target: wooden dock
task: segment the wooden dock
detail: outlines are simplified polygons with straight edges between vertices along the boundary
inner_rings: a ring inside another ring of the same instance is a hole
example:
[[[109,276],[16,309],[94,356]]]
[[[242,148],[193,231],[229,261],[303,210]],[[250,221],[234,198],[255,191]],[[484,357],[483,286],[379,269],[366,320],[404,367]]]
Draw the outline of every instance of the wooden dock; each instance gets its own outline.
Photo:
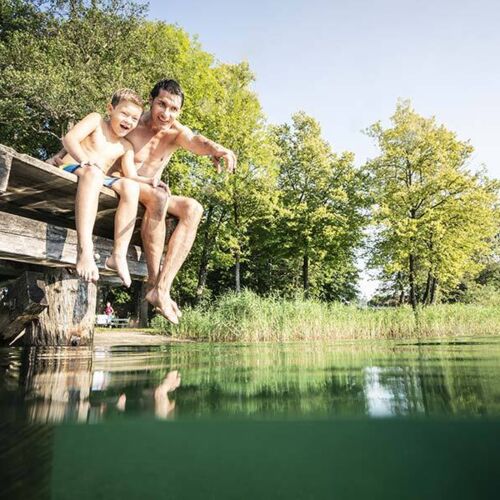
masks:
[[[31,345],[92,345],[96,300],[96,284],[80,281],[74,271],[77,252],[74,206],[78,177],[0,144],[0,343],[10,343],[22,335],[23,343]],[[110,273],[104,267],[105,259],[112,251],[114,218],[119,198],[113,191],[103,186],[101,190],[93,240],[99,273]],[[139,234],[140,221],[143,210],[141,206],[132,243],[127,256],[132,279],[141,280],[148,276]]]

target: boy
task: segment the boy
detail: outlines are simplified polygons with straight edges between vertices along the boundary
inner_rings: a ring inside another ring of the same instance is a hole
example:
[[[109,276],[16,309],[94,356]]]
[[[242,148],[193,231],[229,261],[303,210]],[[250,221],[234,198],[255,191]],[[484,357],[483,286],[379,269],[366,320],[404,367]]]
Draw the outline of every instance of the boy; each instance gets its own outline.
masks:
[[[114,190],[119,196],[119,202],[115,217],[114,246],[111,256],[107,258],[105,266],[116,271],[126,287],[130,287],[131,280],[126,259],[126,253],[134,229],[140,191],[138,181],[166,189],[166,185],[159,182],[157,178],[149,178],[138,176],[135,168],[133,147],[124,137],[137,126],[143,110],[143,102],[137,93],[128,89],[119,89],[112,97],[111,103],[107,106],[108,118],[103,119],[98,112],[89,114],[72,128],[62,140],[66,153],[62,160],[61,168],[78,176],[78,185],[75,206],[76,226],[78,241],[78,250],[76,268],[78,275],[87,281],[98,281],[99,275],[94,258],[92,234],[97,212],[99,193],[102,184]],[[121,172],[113,166],[117,160],[121,160]],[[120,173],[125,177],[110,177],[106,175],[113,171],[115,175]]]

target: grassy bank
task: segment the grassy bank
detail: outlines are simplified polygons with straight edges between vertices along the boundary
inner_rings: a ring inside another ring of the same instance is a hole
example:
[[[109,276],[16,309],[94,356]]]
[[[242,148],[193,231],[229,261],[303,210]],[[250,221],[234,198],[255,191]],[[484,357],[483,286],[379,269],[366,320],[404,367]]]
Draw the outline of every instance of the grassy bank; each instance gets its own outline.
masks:
[[[186,338],[213,342],[226,341],[252,342],[257,341],[282,341],[336,339],[382,339],[478,335],[488,335],[500,333],[500,307],[463,304],[438,305],[421,309],[416,317],[409,307],[372,309],[340,304],[327,304],[314,301],[263,298],[246,291],[238,295],[230,294],[222,297],[208,308],[185,308],[180,326],[173,327],[161,317],[154,317],[151,325],[154,329],[178,338]]]

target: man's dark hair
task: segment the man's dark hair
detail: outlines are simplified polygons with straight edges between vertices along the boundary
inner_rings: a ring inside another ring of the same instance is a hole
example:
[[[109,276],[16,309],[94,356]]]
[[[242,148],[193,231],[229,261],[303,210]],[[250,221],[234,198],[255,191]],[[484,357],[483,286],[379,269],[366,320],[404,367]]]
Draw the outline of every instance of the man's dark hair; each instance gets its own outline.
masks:
[[[151,99],[155,99],[159,94],[162,89],[174,95],[177,95],[181,97],[181,108],[184,101],[184,94],[178,82],[174,80],[170,79],[163,79],[156,84],[151,91],[150,95]]]

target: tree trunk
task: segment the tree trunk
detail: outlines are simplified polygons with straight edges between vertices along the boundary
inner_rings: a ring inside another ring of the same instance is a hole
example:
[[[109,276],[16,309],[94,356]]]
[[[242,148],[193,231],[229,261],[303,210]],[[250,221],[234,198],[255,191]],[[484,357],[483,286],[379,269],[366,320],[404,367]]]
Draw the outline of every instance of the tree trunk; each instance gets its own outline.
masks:
[[[410,302],[413,309],[415,310],[417,306],[416,284],[415,283],[415,258],[414,254],[409,254],[409,274],[410,296]]]
[[[240,259],[241,255],[240,252],[240,248],[237,248],[235,255],[235,291],[239,294],[241,290],[240,269]],[[238,205],[235,201],[233,206],[234,210],[234,221],[237,234],[238,236],[239,222],[238,209]]]
[[[87,283],[79,279],[76,274],[71,274],[64,268],[51,268],[44,273],[44,287],[45,296],[48,306],[40,315],[27,326],[23,342],[27,345],[59,345],[63,346],[92,345],[94,330],[97,289],[95,283]]]
[[[303,257],[303,264],[302,268],[303,280],[303,285],[305,299],[309,297],[309,258],[307,252],[306,252]]]
[[[148,324],[149,316],[148,314],[149,310],[149,303],[145,299],[147,291],[147,286],[145,281],[138,283],[139,288],[137,296],[136,312],[138,321],[138,326],[141,328],[147,328]]]
[[[198,302],[202,295],[206,284],[206,280],[208,272],[209,252],[210,240],[209,235],[210,227],[213,215],[214,207],[209,205],[207,212],[207,217],[205,227],[202,250],[201,255],[198,276],[198,281],[196,293],[196,301]]]
[[[425,290],[422,298],[422,302],[423,304],[428,305],[430,301],[430,297],[431,285],[432,279],[433,279],[430,271],[428,271]]]
[[[433,278],[432,281],[430,295],[430,304],[434,304],[435,303],[437,287],[438,287],[438,282],[437,278]]]
[[[239,294],[241,290],[240,281],[240,253],[238,249],[235,256],[235,291]]]

